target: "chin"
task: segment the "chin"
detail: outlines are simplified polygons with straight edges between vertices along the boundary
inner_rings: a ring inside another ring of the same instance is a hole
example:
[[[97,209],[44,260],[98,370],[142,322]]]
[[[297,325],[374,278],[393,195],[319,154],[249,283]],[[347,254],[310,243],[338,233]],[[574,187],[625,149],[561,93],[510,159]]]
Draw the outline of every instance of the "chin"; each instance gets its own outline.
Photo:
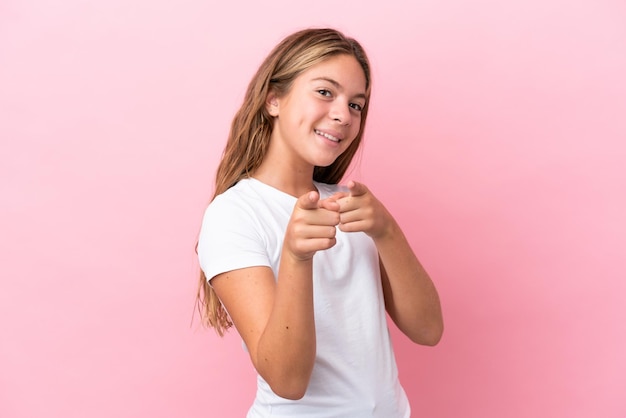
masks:
[[[311,161],[314,166],[321,167],[327,167],[333,164],[341,154],[340,152],[339,154],[335,155],[320,155],[316,158],[312,158]]]
[[[313,164],[316,167],[324,168],[328,167],[333,164],[336,160],[336,157],[335,159],[328,161],[330,160],[319,160]]]

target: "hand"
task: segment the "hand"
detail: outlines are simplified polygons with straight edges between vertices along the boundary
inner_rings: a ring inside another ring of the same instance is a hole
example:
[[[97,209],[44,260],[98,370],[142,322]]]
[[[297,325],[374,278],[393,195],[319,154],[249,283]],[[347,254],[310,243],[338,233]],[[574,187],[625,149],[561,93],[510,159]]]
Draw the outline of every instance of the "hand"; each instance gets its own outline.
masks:
[[[297,260],[310,260],[317,251],[329,249],[336,244],[336,227],[339,223],[339,206],[335,196],[321,200],[318,192],[311,191],[305,194],[298,199],[293,211],[285,234],[284,249]]]
[[[365,185],[352,181],[348,182],[349,193],[337,193],[334,197],[339,205],[340,220],[339,227],[342,232],[364,232],[374,239],[384,235],[390,231],[394,221],[390,214],[378,199],[369,191]]]

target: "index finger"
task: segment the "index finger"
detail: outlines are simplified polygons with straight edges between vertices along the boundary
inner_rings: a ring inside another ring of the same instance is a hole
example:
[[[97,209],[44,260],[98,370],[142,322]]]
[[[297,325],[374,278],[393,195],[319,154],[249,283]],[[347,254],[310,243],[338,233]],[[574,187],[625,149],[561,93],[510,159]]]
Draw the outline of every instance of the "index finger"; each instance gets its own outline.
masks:
[[[361,183],[352,180],[348,182],[348,187],[350,191],[350,195],[353,196],[360,196],[365,194],[369,191],[365,185]]]
[[[296,206],[302,209],[307,210],[318,209],[318,202],[320,197],[318,193],[319,192],[311,191],[299,197],[296,203]]]
[[[334,196],[331,196],[331,197],[324,199],[318,201],[318,207],[332,211],[338,211],[339,209],[339,204]]]

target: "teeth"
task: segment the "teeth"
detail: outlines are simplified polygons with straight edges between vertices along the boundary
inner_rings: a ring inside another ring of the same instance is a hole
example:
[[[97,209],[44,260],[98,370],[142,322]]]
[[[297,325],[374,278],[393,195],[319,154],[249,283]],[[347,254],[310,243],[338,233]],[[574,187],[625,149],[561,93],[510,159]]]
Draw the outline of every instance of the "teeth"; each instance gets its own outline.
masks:
[[[315,129],[316,134],[323,136],[328,139],[334,142],[339,142],[339,139],[329,134],[321,132],[322,131],[316,130]]]

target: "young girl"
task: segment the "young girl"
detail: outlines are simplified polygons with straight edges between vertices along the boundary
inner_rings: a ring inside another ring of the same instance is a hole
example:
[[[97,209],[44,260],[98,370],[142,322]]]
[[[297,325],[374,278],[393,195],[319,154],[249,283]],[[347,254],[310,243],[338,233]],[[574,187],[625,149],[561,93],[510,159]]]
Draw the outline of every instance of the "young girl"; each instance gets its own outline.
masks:
[[[386,320],[385,310],[402,332],[417,344],[436,345],[444,329],[437,291],[411,249],[396,221],[365,185],[350,180],[345,187],[338,185],[360,144],[368,110],[371,86],[369,61],[359,43],[332,29],[309,29],[289,35],[266,58],[251,81],[243,103],[233,121],[224,154],[217,172],[215,197],[205,212],[198,244],[199,259],[202,271],[198,295],[204,322],[221,334],[234,323],[258,373],[256,398],[249,411],[248,418],[345,417],[409,418],[409,402],[400,384]]]

